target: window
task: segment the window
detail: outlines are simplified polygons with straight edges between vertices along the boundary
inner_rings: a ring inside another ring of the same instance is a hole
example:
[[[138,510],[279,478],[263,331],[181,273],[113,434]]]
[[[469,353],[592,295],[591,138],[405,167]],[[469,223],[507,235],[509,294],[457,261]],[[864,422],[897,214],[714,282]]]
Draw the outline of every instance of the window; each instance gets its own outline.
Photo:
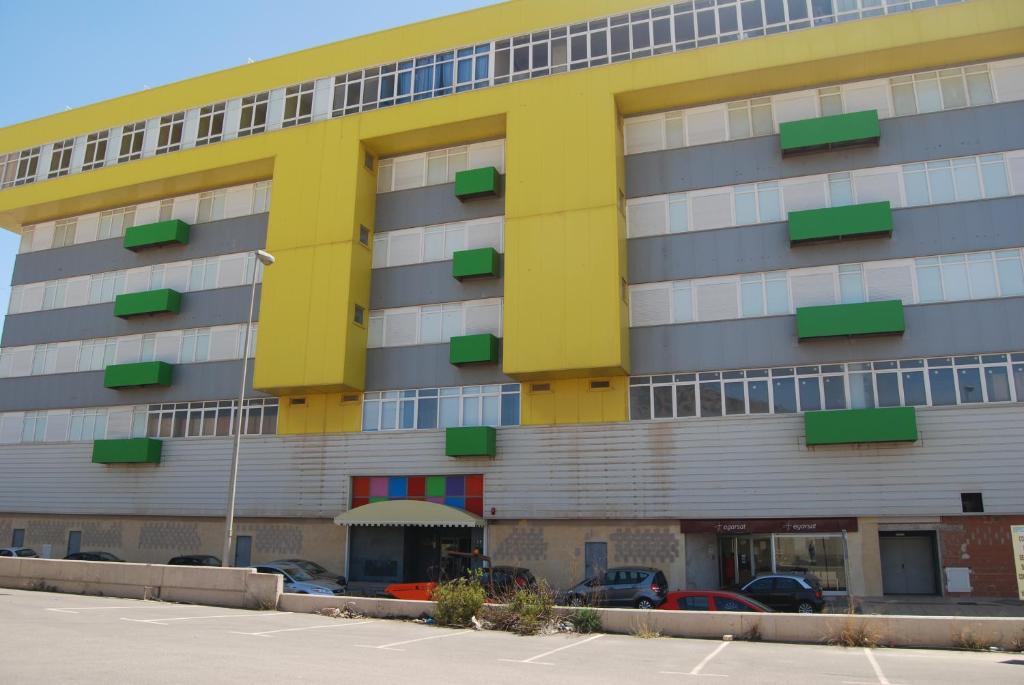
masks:
[[[361,326],[364,325],[365,319],[365,309],[358,304],[354,306],[354,313],[353,320],[356,324]]]
[[[447,342],[454,336],[488,333],[501,337],[501,298],[490,299],[371,311],[369,321],[368,348],[427,344],[437,344]]]
[[[107,146],[109,131],[102,131],[90,134],[86,138],[86,143],[84,159],[82,170],[86,171],[98,168],[104,166],[107,150]]]
[[[179,150],[181,145],[185,114],[184,112],[179,112],[171,115],[167,115],[160,118],[158,133],[158,139],[155,154],[159,155]]]
[[[366,226],[360,225],[359,230],[359,243],[365,246],[369,246],[370,234],[369,230]]]
[[[709,598],[704,596],[687,596],[678,599],[676,608],[680,610],[701,611],[709,611]]]
[[[74,145],[74,139],[68,139],[63,141],[53,144],[49,169],[48,178],[53,178],[70,174],[72,153]]]
[[[44,442],[47,424],[47,412],[43,411],[33,411],[31,412],[26,412],[23,420],[22,441],[27,443],[40,442]]]
[[[266,130],[267,111],[269,98],[269,91],[242,98],[238,137],[261,133]]]
[[[271,187],[271,181],[262,181],[254,184],[253,189],[253,193],[252,214],[264,213],[269,211],[270,207]]]
[[[108,411],[104,409],[90,408],[88,409],[72,409],[69,436],[69,441],[89,441],[106,438]]]
[[[123,236],[125,229],[134,225],[136,207],[125,207],[101,212],[98,233],[98,239],[102,240],[106,239],[117,238]]]
[[[966,492],[960,494],[963,513],[984,513],[983,497],[981,492]]]
[[[38,171],[38,166],[41,149],[40,147],[35,147],[17,153],[17,161],[14,170],[13,183],[8,183],[6,174],[11,172],[10,166],[6,172],[4,183],[5,187],[11,185],[21,185],[34,182]]]
[[[167,438],[186,438],[219,437],[234,435],[238,402],[229,400],[184,403],[154,404],[144,408],[139,414],[139,431],[143,436]],[[278,398],[245,399],[241,419],[243,434],[254,435],[272,435],[277,434]]]
[[[198,328],[183,331],[182,335],[179,358],[179,363],[191,363],[204,362],[209,360],[210,347],[210,328]]]
[[[200,108],[198,124],[198,132],[196,142],[197,146],[218,142],[222,139],[223,133],[224,118],[226,105],[225,103],[214,104]]]
[[[122,163],[127,161],[140,159],[142,156],[146,122],[142,121],[135,123],[125,125],[122,129],[120,149],[118,159],[118,163]]]
[[[771,98],[765,97],[728,104],[729,137],[733,140],[757,136],[771,135],[774,129]]]
[[[737,599],[728,597],[715,596],[715,608],[717,611],[734,612],[746,612],[755,611],[752,607]]]
[[[226,188],[213,191],[205,192],[200,194],[197,212],[197,222],[201,223],[220,220],[225,217],[225,205],[227,193]]]
[[[503,250],[503,217],[493,217],[484,219],[385,232],[374,236],[373,268],[380,268],[447,260],[452,259],[455,251],[491,247],[499,251]]]
[[[520,384],[515,384],[472,386],[363,393],[363,431],[367,432],[392,430],[445,428],[455,426],[501,426],[518,425],[520,420]]]
[[[69,246],[74,244],[76,235],[77,222],[76,218],[57,220],[54,227],[53,248]]]
[[[471,144],[410,155],[378,160],[377,192],[381,193],[453,182],[457,172],[462,170],[492,166],[503,172],[504,166],[504,140],[499,140]]]
[[[302,124],[310,123],[312,119],[312,110],[314,81],[304,83],[288,87],[285,94],[283,127],[287,127]]]
[[[14,186],[17,177],[17,173],[19,153],[11,153],[4,155],[0,155],[0,188],[6,188]]]

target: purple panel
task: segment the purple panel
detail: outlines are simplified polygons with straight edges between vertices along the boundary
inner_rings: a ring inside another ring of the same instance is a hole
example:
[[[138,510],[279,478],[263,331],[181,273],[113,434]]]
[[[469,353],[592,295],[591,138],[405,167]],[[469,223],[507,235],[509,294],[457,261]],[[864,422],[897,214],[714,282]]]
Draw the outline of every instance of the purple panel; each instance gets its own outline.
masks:
[[[448,476],[446,479],[446,496],[463,496],[465,493],[465,476]]]
[[[370,497],[388,497],[388,487],[389,479],[386,477],[374,477],[370,479]]]

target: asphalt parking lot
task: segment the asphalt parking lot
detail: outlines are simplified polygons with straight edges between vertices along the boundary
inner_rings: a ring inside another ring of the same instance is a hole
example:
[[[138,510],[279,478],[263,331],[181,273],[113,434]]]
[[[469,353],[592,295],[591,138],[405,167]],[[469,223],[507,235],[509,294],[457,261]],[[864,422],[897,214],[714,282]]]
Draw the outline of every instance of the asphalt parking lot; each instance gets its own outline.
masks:
[[[659,638],[645,639],[622,635],[560,635],[525,637],[496,632],[447,629],[406,622],[371,619],[336,619],[310,614],[246,610],[0,589],[0,650],[3,654],[1,681],[23,683],[82,682],[141,683],[202,682],[249,683],[256,679],[275,682],[329,682],[450,683],[456,677],[484,683],[672,683],[708,679],[747,683],[832,683],[844,685],[901,685],[975,682],[1024,683],[1024,654],[854,648]]]

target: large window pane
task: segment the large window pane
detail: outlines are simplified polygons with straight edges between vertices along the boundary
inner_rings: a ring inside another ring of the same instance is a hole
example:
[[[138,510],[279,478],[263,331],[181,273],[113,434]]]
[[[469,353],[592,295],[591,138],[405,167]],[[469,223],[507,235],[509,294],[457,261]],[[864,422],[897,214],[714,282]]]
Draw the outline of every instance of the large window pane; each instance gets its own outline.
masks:
[[[749,381],[747,385],[747,390],[749,401],[749,410],[751,414],[769,413],[770,409],[768,385],[767,379],[759,381]]]
[[[927,400],[925,388],[924,373],[920,371],[913,371],[909,372],[902,372],[901,376],[903,385],[904,401],[905,406],[923,406],[927,404]]]
[[[748,282],[745,276],[741,284],[742,316],[745,317],[762,316],[764,312],[763,289],[760,276],[756,276]]]
[[[501,426],[519,425],[520,421],[520,396],[517,392],[516,394],[503,394],[501,398]]]
[[[772,380],[772,386],[774,413],[795,413],[797,409],[794,380],[793,378],[777,378]]]
[[[675,387],[676,395],[676,415],[679,417],[691,417],[696,416],[696,390],[694,385],[679,385]]]
[[[673,418],[673,387],[667,386],[655,386],[653,389],[653,404],[654,418]]]
[[[1016,401],[1020,402],[1024,400],[1024,364],[1013,364],[1013,377]]]
[[[1004,366],[985,368],[985,374],[986,388],[989,402],[997,402],[1010,401],[1011,398],[1007,368]]]
[[[651,418],[651,410],[650,387],[646,385],[630,387],[630,416],[631,420],[647,420]]]
[[[931,201],[933,204],[954,202],[956,198],[951,168],[949,162],[928,163],[928,174],[931,193]]]
[[[816,377],[804,378],[799,378],[800,407],[801,411],[821,410],[819,379]]]
[[[906,201],[908,206],[927,205],[930,201],[926,174],[922,172],[906,172],[904,175],[904,183],[906,194]],[[834,205],[838,203],[833,202]]]
[[[851,408],[857,409],[862,408],[874,408],[874,392],[873,388],[872,377],[870,373],[864,373],[862,374],[851,374],[850,379],[850,390]]]
[[[969,255],[968,260],[968,270],[970,281],[972,299],[993,298],[998,295],[994,265],[988,253],[979,255]]]
[[[961,403],[974,403],[981,402],[983,398],[979,369],[975,368],[958,368],[957,373]]]
[[[918,263],[916,268],[919,302],[933,302],[942,301],[943,297],[941,271],[936,260],[929,260],[926,264]]]
[[[745,398],[745,383],[742,381],[728,382],[724,383],[725,393],[725,413],[728,415],[746,413]]]
[[[876,374],[877,393],[877,403],[879,407],[894,407],[900,405],[899,388],[899,377],[897,373],[893,372],[891,373],[880,373]]]
[[[971,299],[964,256],[945,256],[940,259],[942,266],[944,300],[950,301]]]
[[[954,169],[954,174],[956,185],[956,199],[959,201],[967,201],[981,198],[982,194],[978,170],[974,159],[970,159],[965,163],[955,164]]]
[[[997,260],[996,264],[1001,292],[1004,297],[1024,294],[1024,267],[1018,253],[1014,251],[1009,253],[996,253]],[[1004,258],[1001,254],[1009,254]]]
[[[712,383],[700,383],[700,396],[701,416],[722,416],[722,401],[720,383],[714,382]]]
[[[788,282],[785,276],[775,277],[770,273],[766,279],[766,288],[767,314],[784,314],[790,311],[789,303]]]
[[[828,376],[823,379],[826,409],[846,409],[846,398],[844,376]]]
[[[418,405],[417,428],[422,429],[437,428],[438,399],[434,398],[419,398]]]
[[[940,368],[936,369],[929,369],[928,374],[931,393],[932,404],[936,406],[953,405],[957,403],[952,369],[948,368]]]

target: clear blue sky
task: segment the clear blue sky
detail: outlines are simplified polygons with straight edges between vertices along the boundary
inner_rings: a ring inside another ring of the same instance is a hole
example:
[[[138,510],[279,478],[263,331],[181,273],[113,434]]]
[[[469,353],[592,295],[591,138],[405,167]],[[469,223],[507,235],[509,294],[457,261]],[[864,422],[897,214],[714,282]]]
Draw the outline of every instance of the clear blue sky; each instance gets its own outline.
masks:
[[[413,22],[497,3],[493,0],[286,0],[177,0],[167,3],[120,0],[0,0],[0,41],[6,57],[0,71],[0,127],[241,64]],[[0,331],[9,300],[11,275],[19,236],[0,228]]]

